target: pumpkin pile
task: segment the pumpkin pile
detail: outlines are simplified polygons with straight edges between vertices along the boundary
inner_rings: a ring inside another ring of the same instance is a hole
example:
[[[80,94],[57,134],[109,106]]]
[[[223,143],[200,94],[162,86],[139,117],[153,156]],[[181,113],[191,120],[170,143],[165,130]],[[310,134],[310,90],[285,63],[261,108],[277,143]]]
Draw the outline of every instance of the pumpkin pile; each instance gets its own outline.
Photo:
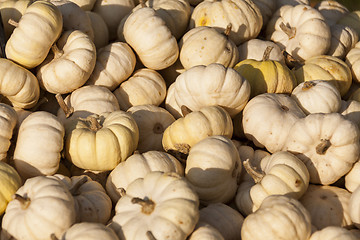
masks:
[[[0,65],[0,240],[73,240],[77,239],[126,240],[241,240],[276,239],[302,240],[333,239],[351,240],[360,239],[360,12],[345,1],[269,0],[0,0],[0,9],[3,31],[0,35],[1,58]]]

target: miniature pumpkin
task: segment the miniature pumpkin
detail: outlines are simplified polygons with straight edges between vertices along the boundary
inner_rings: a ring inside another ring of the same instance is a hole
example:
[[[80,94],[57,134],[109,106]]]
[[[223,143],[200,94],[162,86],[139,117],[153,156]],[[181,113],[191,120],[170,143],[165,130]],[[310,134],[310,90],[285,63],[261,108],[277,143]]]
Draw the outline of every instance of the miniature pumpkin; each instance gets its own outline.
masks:
[[[353,166],[349,172],[345,175],[345,188],[350,192],[354,192],[360,184],[360,180],[358,177],[360,173],[360,161],[357,161]]]
[[[119,240],[118,236],[115,233],[112,229],[108,227],[103,224],[99,223],[85,222],[80,222],[82,223],[77,223],[73,225],[68,229],[66,231],[62,236],[60,240],[81,240],[85,239],[90,240],[99,240],[97,239],[106,240]]]
[[[240,177],[241,169],[242,167],[239,155],[233,142],[227,137],[215,135],[206,138],[193,145],[186,160],[185,175],[186,178],[194,188],[199,196],[200,202],[205,205],[218,202],[227,203],[235,196]]]
[[[72,92],[85,84],[94,68],[96,61],[96,48],[93,42],[88,35],[78,30],[73,30],[71,31],[67,31],[62,34],[60,38],[52,48],[53,53],[48,55],[48,57],[37,67],[37,77],[42,88],[51,93],[57,94],[58,93],[63,94]]]
[[[344,59],[345,57],[352,48],[354,48],[359,39],[358,33],[353,29],[347,26],[337,24],[332,26],[331,25],[331,30],[332,36],[331,43],[328,53],[327,51],[327,55],[329,55],[340,58],[340,59]]]
[[[340,19],[346,15],[349,11],[343,4],[337,1],[333,0],[325,0],[318,2],[315,7],[320,13],[324,16],[325,20],[329,26],[335,25]]]
[[[171,155],[164,152],[151,150],[143,153],[135,153],[129,157],[124,161],[118,164],[110,173],[107,179],[106,184],[106,189],[109,195],[115,204],[119,200],[126,191],[127,188],[130,183],[138,178],[143,178],[147,174],[154,171],[171,172],[175,172],[180,175],[184,177],[184,168],[181,164],[176,158]]]
[[[34,1],[25,11],[19,21],[18,25],[14,30],[7,42],[6,41],[5,51],[7,58],[29,69],[38,66],[46,57],[52,45],[60,35],[63,27],[63,19],[60,10],[53,4],[49,1],[41,1]]]
[[[357,240],[358,238],[349,230],[345,228],[336,226],[329,226],[314,232],[309,239],[310,240],[320,240],[324,239],[331,240],[335,240],[339,239],[344,240]]]
[[[0,182],[2,187],[0,190],[0,216],[3,215],[8,204],[12,199],[13,194],[20,188],[22,184],[22,180],[20,176],[14,168],[10,165],[2,161],[0,161]]]
[[[135,121],[130,114],[119,110],[117,111],[109,112],[105,112],[99,115],[89,115],[86,119],[81,118],[75,119],[68,123],[66,130],[65,143],[65,154],[66,158],[79,168],[96,171],[105,171],[114,169],[117,165],[131,155],[137,147],[139,136],[138,128]]]
[[[43,175],[52,175],[58,170],[60,161],[60,153],[63,149],[63,143],[65,131],[63,126],[56,116],[50,113],[43,111],[37,111],[30,114],[21,124],[18,133],[13,159],[16,169],[23,178],[25,179],[36,176]]]
[[[156,171],[148,173],[145,177],[134,180],[128,187],[124,196],[120,198],[115,207],[115,214],[109,226],[114,229],[120,239],[134,240],[137,239],[165,239],[180,240],[185,239],[192,233],[199,218],[199,202],[198,197],[194,190],[190,187],[187,181],[174,172],[166,173]]]
[[[208,224],[202,223],[198,223],[195,228],[194,230],[189,237],[188,240],[224,240],[224,238],[219,231],[215,228]]]
[[[345,58],[346,58],[346,62],[350,68],[354,81],[358,82],[359,84],[360,80],[360,42],[357,42],[353,48],[348,52]]]
[[[86,11],[86,13],[88,16],[90,20],[92,28],[94,32],[94,40],[93,40],[97,50],[101,48],[104,47],[109,44],[109,33],[108,28],[103,18],[98,13],[91,11]]]
[[[7,153],[9,149],[11,144],[10,140],[12,139],[13,133],[18,121],[18,117],[16,111],[10,106],[6,104],[2,103],[0,103],[0,125],[2,129],[1,128],[0,137],[0,162],[5,160],[7,156]]]
[[[360,187],[357,187],[352,193],[350,197],[349,204],[349,211],[350,217],[352,221],[357,228],[360,228],[360,208],[358,202],[359,204],[360,196]]]

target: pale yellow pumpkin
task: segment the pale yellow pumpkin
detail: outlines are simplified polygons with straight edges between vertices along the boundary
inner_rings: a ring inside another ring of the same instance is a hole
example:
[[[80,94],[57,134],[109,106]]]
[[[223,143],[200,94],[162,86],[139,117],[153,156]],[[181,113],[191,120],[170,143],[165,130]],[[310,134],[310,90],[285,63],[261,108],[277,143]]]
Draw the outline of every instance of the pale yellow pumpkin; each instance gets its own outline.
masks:
[[[360,161],[357,161],[353,166],[349,172],[345,175],[345,188],[350,192],[354,192],[359,185],[360,187],[360,180],[358,177],[360,173]]]
[[[350,67],[351,71],[354,81],[356,81],[358,84],[360,81],[360,42],[357,42],[353,48],[348,52],[345,58],[347,60],[345,60],[349,67]]]
[[[86,83],[88,85],[97,85],[106,87],[112,91],[116,89],[121,83],[129,78],[133,72],[135,68],[136,61],[136,57],[133,51],[127,43],[121,42],[113,42],[99,49],[98,49],[95,67]]]
[[[118,110],[119,111],[107,112],[97,115],[90,115],[85,119],[81,118],[75,119],[68,123],[66,130],[65,143],[65,154],[66,158],[79,168],[97,171],[105,171],[114,169],[117,165],[131,155],[137,147],[139,137],[139,133],[137,125],[131,114]]]
[[[10,106],[6,104],[2,103],[0,103],[0,124],[1,128],[0,135],[0,162],[5,161],[7,157],[7,153],[9,149],[11,144],[10,140],[12,139],[14,131],[18,121],[18,117],[16,111]]]
[[[154,150],[141,153],[135,153],[129,157],[124,161],[120,163],[112,170],[107,178],[106,183],[106,190],[109,195],[115,204],[124,194],[130,183],[138,178],[143,178],[147,174],[154,171],[171,172],[175,172],[181,176],[184,176],[184,168],[181,164],[176,158],[169,154],[161,151],[152,151]]]
[[[42,88],[51,93],[56,94],[58,93],[63,94],[72,92],[85,84],[94,68],[96,61],[96,48],[93,42],[88,35],[78,30],[71,30],[63,33],[60,38],[52,48],[53,52],[37,67],[37,77]]]
[[[329,240],[339,240],[337,239],[346,240],[357,240],[358,238],[349,230],[345,228],[336,226],[329,226],[327,227],[322,229],[314,232],[309,239],[310,240],[320,240],[324,239]]]
[[[52,45],[60,35],[63,28],[63,19],[60,10],[53,4],[49,1],[44,1],[40,0],[33,3],[26,9],[19,21],[18,25],[14,30],[7,42],[6,41],[5,51],[7,58],[29,69],[38,66],[46,57]]]
[[[235,196],[240,177],[241,169],[242,167],[239,155],[233,142],[229,138],[222,136],[216,135],[205,138],[197,143],[190,149],[189,154],[186,160],[185,175],[186,178],[194,188],[199,196],[200,202],[205,205],[222,202],[223,203],[228,203]]]
[[[144,178],[135,179],[128,187],[126,193],[117,203],[115,207],[115,214],[109,226],[114,229],[120,239],[134,240],[141,239],[164,239],[181,240],[185,239],[192,233],[199,218],[199,202],[198,197],[194,190],[190,187],[187,181],[179,175],[175,173],[164,173],[157,171],[148,173]]]
[[[22,184],[22,180],[20,176],[14,168],[10,165],[2,161],[0,161],[0,182],[2,187],[0,190],[0,216],[3,215],[8,204],[12,199],[13,194],[20,188]]]
[[[98,239],[105,240],[120,240],[112,229],[104,225],[105,224],[87,222],[83,222],[81,223],[77,223],[73,225],[68,229],[66,231],[62,236],[60,240],[100,240]]]
[[[134,106],[128,109],[127,112],[131,113],[138,126],[139,130],[139,141],[137,149],[141,153],[152,150],[163,151],[163,147],[162,142],[164,132],[166,128],[172,124],[176,119],[164,108],[149,104],[144,105],[140,105]]]

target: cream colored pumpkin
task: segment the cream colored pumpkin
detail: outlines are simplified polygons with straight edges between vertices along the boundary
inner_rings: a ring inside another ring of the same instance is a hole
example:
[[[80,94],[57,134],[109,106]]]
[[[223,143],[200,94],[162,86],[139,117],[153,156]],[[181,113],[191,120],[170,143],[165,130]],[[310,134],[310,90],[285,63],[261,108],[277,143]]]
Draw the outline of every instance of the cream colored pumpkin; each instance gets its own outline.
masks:
[[[111,215],[112,203],[110,198],[107,194],[104,188],[98,182],[94,181],[89,177],[85,175],[68,177],[60,174],[55,174],[54,177],[58,179],[64,183],[74,198],[75,202],[76,222],[90,222],[106,224],[109,220]]]
[[[139,141],[137,149],[141,153],[152,150],[163,151],[163,147],[162,142],[164,132],[166,128],[172,124],[176,119],[164,108],[149,104],[143,105],[134,106],[128,109],[127,112],[131,113],[138,126],[139,130]]]
[[[355,11],[350,11],[345,14],[336,22],[339,24],[351,27],[352,28],[360,35],[360,29],[359,25],[360,21],[359,16],[360,18],[360,10],[353,10]]]
[[[357,42],[353,48],[348,52],[345,58],[346,58],[346,62],[348,65],[350,67],[353,78],[353,80],[357,82],[358,84],[360,81],[360,42]]]
[[[166,85],[165,81],[161,75],[156,71],[149,68],[141,68],[134,72],[129,79],[128,79],[121,84],[113,92],[117,99],[119,105],[121,110],[127,111],[130,107],[140,105],[148,104],[152,104],[158,106],[163,102],[166,96]]]
[[[324,0],[319,2],[318,2],[315,7],[323,16],[328,25],[331,26],[335,24],[346,14],[350,11],[341,3],[337,1],[333,0]]]
[[[17,23],[25,12],[26,9],[31,5],[32,1],[30,0],[5,0],[7,1],[2,1],[0,4],[0,9],[3,25],[4,32],[5,34],[5,38],[8,39],[12,33],[15,28],[15,26],[11,25],[9,22],[10,18],[11,19]]]
[[[331,31],[324,18],[319,11],[307,5],[299,4],[294,6],[288,5],[283,6],[276,11],[267,25],[266,32],[267,39],[271,40],[278,44],[296,59],[302,61],[310,58],[311,57],[326,54],[330,47],[331,41]]]
[[[115,207],[115,214],[110,225],[117,233],[120,239],[134,240],[137,239],[167,239],[177,240],[186,239],[194,229],[199,219],[199,202],[198,197],[194,190],[191,188],[186,180],[175,173],[164,173],[156,171],[147,174],[144,178],[140,178],[132,182],[128,187],[126,193],[117,203]]]
[[[309,170],[311,183],[327,185],[334,183],[351,169],[354,163],[358,160],[360,148],[359,137],[359,129],[354,123],[346,119],[339,113],[315,113],[297,121],[290,130],[285,145],[283,149],[292,152],[304,162]]]
[[[218,105],[226,109],[232,118],[243,109],[250,97],[250,85],[248,81],[232,68],[227,68],[220,64],[216,63],[213,63],[207,66],[201,65],[192,67],[179,75],[174,83],[169,86],[165,103],[166,109],[176,118],[183,116],[181,112],[181,106],[184,105],[192,111],[196,111],[205,106]]]
[[[230,22],[232,26],[229,36],[230,39],[237,45],[250,39],[258,37],[263,24],[263,18],[259,8],[253,1],[245,0],[205,0],[197,5],[192,12],[189,27],[189,29],[200,26],[209,26],[214,27],[220,31],[224,32]]]
[[[238,211],[223,203],[214,203],[200,209],[200,216],[198,224],[208,224],[218,230],[221,234],[225,240],[237,240],[241,238],[241,229],[244,219],[244,218]]]
[[[324,239],[329,240],[339,240],[337,239],[346,240],[355,240],[359,239],[352,233],[347,229],[342,227],[334,226],[329,226],[321,230],[317,231],[314,232],[309,239],[310,240],[320,240]]]
[[[311,218],[309,213],[298,200],[286,196],[278,195],[272,195],[265,198],[259,209],[255,212],[246,217],[243,223],[241,231],[241,239],[244,240],[277,239],[308,240],[311,234]]]
[[[266,197],[272,195],[285,195],[298,200],[307,190],[309,183],[309,173],[304,163],[294,155],[288,152],[283,151],[279,151],[271,155],[263,158],[260,160],[260,170],[253,169],[249,161],[243,163],[245,169],[252,179],[246,181],[255,182],[252,184],[244,182],[240,183],[235,200],[236,205],[240,211],[247,215],[257,210]]]
[[[91,115],[84,119],[81,118],[75,119],[67,125],[65,140],[65,154],[66,158],[79,168],[95,171],[105,171],[114,169],[117,165],[131,155],[137,147],[139,137],[139,133],[137,125],[131,114],[118,110],[119,111],[105,112],[99,115]]]
[[[107,26],[109,33],[109,41],[112,41],[116,39],[117,35],[117,29],[120,22],[126,15],[130,13],[135,6],[135,4],[133,0],[96,0],[96,1],[92,10],[94,12],[100,15],[104,20]]]
[[[345,175],[345,188],[350,192],[354,192],[359,185],[360,187],[360,180],[358,176],[359,176],[360,172],[360,161],[357,161],[353,166],[349,172]]]
[[[42,176],[38,176],[29,179],[17,190],[13,200],[9,202],[5,213],[2,220],[2,234],[1,239],[7,240],[8,239],[40,239],[49,240],[53,239],[50,235],[54,235],[58,238],[72,225],[75,223],[75,213],[74,200],[71,194],[62,182],[53,178]]]
[[[162,140],[162,145],[165,151],[180,152],[178,153],[188,154],[191,147],[200,141],[210,136],[221,135],[231,138],[233,133],[233,126],[230,115],[226,111],[226,110],[219,106],[207,106],[202,108],[198,111],[191,112],[183,117],[178,119],[165,129]]]
[[[348,52],[353,48],[354,48],[359,39],[358,33],[353,29],[347,26],[345,26],[340,24],[336,24],[331,26],[331,30],[332,36],[331,43],[328,53],[327,51],[327,55],[329,55],[340,58],[340,59],[344,59]]]
[[[61,12],[63,20],[63,30],[66,31],[79,30],[88,35],[88,37],[92,40],[94,40],[94,31],[92,27],[90,18],[82,8],[74,2],[69,0],[50,0],[50,2],[54,4]]]
[[[0,89],[0,93],[15,107],[28,109],[34,107],[39,100],[40,92],[39,82],[33,73],[28,70],[9,60],[1,57],[0,62],[0,83],[1,81]]]
[[[175,172],[180,175],[184,177],[184,168],[181,164],[176,158],[171,155],[164,152],[158,151],[149,151],[141,154],[139,153],[135,153],[129,157],[124,161],[120,163],[112,170],[107,178],[106,183],[106,188],[107,192],[115,204],[124,194],[130,183],[138,178],[143,178],[147,174],[154,171],[169,172]]]
[[[90,85],[92,86],[83,86],[77,89],[70,94],[65,97],[64,101],[65,105],[61,105],[61,108],[57,111],[57,115],[60,121],[64,123],[71,120],[79,117],[84,118],[92,114],[100,114],[104,112],[112,112],[120,109],[119,105],[114,94],[108,89],[104,87],[100,86]]]
[[[231,26],[226,29],[224,33],[221,33],[213,27],[204,26],[200,26],[189,30],[189,31],[184,34],[179,43],[180,53],[179,57],[182,65],[186,70],[197,65],[208,65],[212,63],[218,63],[223,65],[226,67],[232,67],[238,62],[239,58],[239,52],[236,45],[227,37],[231,29]]]
[[[87,11],[91,11],[96,1],[97,0],[70,0],[73,2],[77,4],[82,10]],[[95,31],[94,32],[95,34]]]
[[[24,179],[41,175],[53,175],[58,169],[61,155],[60,153],[63,149],[63,144],[65,131],[63,126],[56,116],[44,111],[38,111],[30,114],[22,123],[19,129],[14,154],[13,159],[16,169],[22,177]]]
[[[22,184],[22,180],[20,176],[14,168],[10,165],[2,161],[0,161],[0,183],[2,187],[1,186],[0,193],[0,216],[2,216],[8,204],[12,199],[13,194],[20,188]]]
[[[104,225],[105,224],[87,222],[83,222],[81,223],[77,223],[71,226],[62,236],[60,240],[100,240],[98,239],[105,240],[119,240],[118,236],[115,233],[112,229]]]
[[[16,126],[18,119],[18,117],[16,111],[10,106],[6,104],[2,103],[0,103],[0,124],[1,128],[0,135],[0,162],[6,160],[8,150],[9,150],[11,144],[10,140],[12,139],[14,130]]]
[[[145,67],[156,70],[160,70],[170,66],[175,62],[179,54],[179,50],[176,38],[172,34],[165,21],[159,16],[153,8],[147,7],[142,7],[130,14],[127,18],[124,24],[123,34],[126,41],[134,50]]]
[[[242,167],[240,158],[235,146],[229,138],[222,136],[216,135],[205,138],[197,143],[190,149],[189,154],[186,160],[185,175],[186,178],[194,188],[198,195],[201,203],[205,205],[218,202],[227,203],[235,196],[240,177],[241,169]]]
[[[57,44],[52,46],[53,53],[48,55],[48,57],[37,67],[37,77],[42,88],[51,93],[56,94],[58,93],[63,94],[72,92],[85,84],[94,68],[96,61],[96,48],[93,42],[88,35],[78,30],[73,30],[64,32],[56,43]]]
[[[243,110],[243,116],[242,123],[245,136],[250,140],[258,147],[265,147],[269,152],[273,153],[281,150],[288,140],[287,136],[294,123],[295,123],[305,116],[305,114],[297,104],[294,99],[287,95],[284,94],[268,93],[258,95],[250,100]]]
[[[116,88],[124,81],[130,77],[133,72],[135,68],[136,61],[136,57],[133,51],[127,43],[121,42],[112,42],[100,49],[98,49],[96,63],[95,67],[86,83],[88,85],[97,85],[106,87],[112,91]]]
[[[60,35],[63,28],[63,19],[60,10],[55,5],[48,1],[44,1],[40,0],[33,3],[26,9],[19,21],[18,25],[14,30],[7,42],[6,41],[5,51],[7,58],[29,69],[38,66],[46,57],[52,45]]]
[[[322,80],[314,80],[300,83],[291,93],[291,97],[295,99],[295,100],[301,108],[306,114],[315,113],[326,113],[339,112],[341,105],[341,98],[339,90],[334,86],[331,82]]]
[[[303,5],[309,5],[309,0],[279,0],[275,1],[277,2],[277,9],[278,9],[283,6],[285,5],[289,5],[294,6],[302,4]]]
[[[331,56],[327,55],[319,55],[311,58],[305,61],[304,65],[294,71],[298,84],[305,81],[318,80],[324,80],[329,81],[335,85],[340,92],[341,96],[344,96],[350,88],[352,80],[352,74],[350,69],[346,63],[342,60],[336,57]]]
[[[337,187],[333,186],[325,186],[310,184],[306,193],[302,197],[300,201],[304,207],[308,210],[311,216],[311,221],[312,225],[314,225],[316,229],[320,230],[329,226],[336,226],[348,228],[351,228],[353,224],[350,217],[349,206],[349,202],[351,195],[348,191],[342,188]]]
[[[355,100],[348,100],[346,101],[342,100],[341,102],[341,106],[339,110],[339,114],[340,113],[347,119],[353,122],[360,127],[360,102]]]
[[[262,15],[263,20],[263,24],[262,28],[265,29],[267,25],[267,24],[276,10],[277,0],[252,0],[259,9]]]
[[[219,231],[215,228],[208,224],[203,224],[205,223],[200,224],[198,223],[195,228],[195,229],[189,237],[188,240],[224,240],[224,238]]]
[[[107,26],[104,20],[101,16],[101,15],[95,12],[91,11],[85,11],[88,16],[90,19],[91,25],[94,32],[94,40],[93,40],[97,50],[109,44],[109,31]]]
[[[360,228],[360,208],[359,204],[360,198],[360,187],[357,187],[352,193],[349,202],[349,212],[351,220],[357,228]]]

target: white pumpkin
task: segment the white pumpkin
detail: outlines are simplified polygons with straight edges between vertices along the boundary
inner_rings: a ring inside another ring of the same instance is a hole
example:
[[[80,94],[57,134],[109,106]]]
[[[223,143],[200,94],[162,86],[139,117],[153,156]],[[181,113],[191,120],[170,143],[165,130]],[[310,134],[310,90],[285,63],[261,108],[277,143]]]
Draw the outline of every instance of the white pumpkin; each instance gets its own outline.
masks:
[[[73,225],[68,229],[66,231],[62,236],[60,240],[99,240],[97,239],[106,240],[119,240],[119,239],[113,230],[103,224],[97,223],[87,222],[83,222],[81,223],[77,223]]]
[[[360,207],[359,203],[360,199],[360,187],[357,187],[352,193],[349,202],[349,211],[350,217],[352,221],[357,228],[360,228]]]
[[[91,24],[92,28],[94,31],[94,43],[97,49],[104,47],[109,44],[109,31],[107,26],[104,20],[101,16],[101,15],[95,12],[91,11],[86,11],[86,13],[90,19]]]
[[[345,188],[350,192],[354,192],[360,184],[360,180],[358,177],[360,173],[360,161],[357,161],[353,166],[349,172],[345,175]]]
[[[345,228],[336,226],[329,226],[327,227],[322,229],[314,232],[309,239],[310,240],[320,240],[324,239],[331,240],[335,240],[339,239],[344,240],[357,240],[358,238],[349,230]]]
[[[0,103],[0,124],[1,128],[0,135],[0,161],[5,161],[8,154],[7,154],[11,144],[10,140],[12,139],[14,130],[17,125],[18,121],[18,116],[16,111],[10,106],[6,104],[2,103]]]

